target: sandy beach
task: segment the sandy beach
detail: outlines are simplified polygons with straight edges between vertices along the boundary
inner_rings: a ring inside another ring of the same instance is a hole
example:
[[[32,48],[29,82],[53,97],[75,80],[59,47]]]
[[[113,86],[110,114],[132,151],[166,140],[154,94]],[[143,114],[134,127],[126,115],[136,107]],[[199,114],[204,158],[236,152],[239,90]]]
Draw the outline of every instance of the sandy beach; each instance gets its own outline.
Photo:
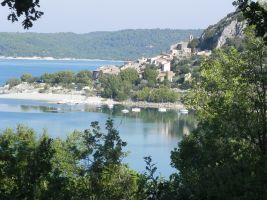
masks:
[[[82,104],[99,105],[103,105],[120,104],[126,106],[134,107],[151,108],[157,108],[162,107],[170,109],[180,109],[184,108],[183,104],[179,103],[160,103],[142,102],[138,102],[128,101],[118,102],[111,99],[106,99],[101,97],[95,96],[85,97],[87,96],[74,94],[73,95],[67,94],[63,94],[41,93],[9,93],[7,94],[0,94],[0,99],[17,99],[28,100],[45,101],[50,103],[67,104]]]
[[[98,105],[99,104],[103,104],[116,103],[109,99],[104,99],[100,97],[86,97],[82,95],[59,94],[54,94],[40,93],[11,93],[7,94],[0,94],[0,99],[18,99],[29,100],[46,101],[52,103],[58,103],[62,104],[67,103],[65,104],[72,103],[79,103],[94,104]]]
[[[77,104],[103,105],[111,105],[120,104],[129,107],[153,108],[179,109],[183,109],[184,105],[180,102],[170,103],[156,103],[140,101],[137,102],[129,100],[124,101],[120,102],[113,100],[114,99],[103,98],[99,96],[89,96],[83,91],[78,91],[66,89],[61,87],[62,86],[56,87],[50,87],[46,92],[40,93],[40,89],[44,88],[45,84],[34,84],[22,83],[10,89],[7,85],[0,87],[0,99],[18,99],[27,100],[44,101],[49,103],[66,104],[72,105]]]

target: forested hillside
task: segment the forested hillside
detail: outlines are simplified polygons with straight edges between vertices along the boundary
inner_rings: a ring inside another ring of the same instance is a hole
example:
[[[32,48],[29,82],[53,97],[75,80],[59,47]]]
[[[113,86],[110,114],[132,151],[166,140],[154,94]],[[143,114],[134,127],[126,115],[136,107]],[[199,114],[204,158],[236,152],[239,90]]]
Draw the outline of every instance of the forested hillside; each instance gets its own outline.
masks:
[[[140,29],[136,30],[125,30],[113,32],[94,32],[85,34],[65,33],[0,33],[0,56],[23,56],[27,57],[34,56],[48,57],[63,58],[67,57],[76,58],[99,59],[116,59],[127,60],[136,59],[145,56],[153,56],[167,50],[171,44],[188,39],[190,34],[196,37],[200,36],[203,30],[179,30],[163,29],[165,30],[157,29]]]

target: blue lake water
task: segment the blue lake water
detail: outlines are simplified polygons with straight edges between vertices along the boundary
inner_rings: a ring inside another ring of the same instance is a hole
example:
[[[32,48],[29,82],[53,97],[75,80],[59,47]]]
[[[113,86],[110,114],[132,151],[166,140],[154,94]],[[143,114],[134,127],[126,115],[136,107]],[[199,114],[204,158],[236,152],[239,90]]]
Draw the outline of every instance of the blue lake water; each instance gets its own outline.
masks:
[[[91,121],[99,121],[102,128],[104,128],[106,120],[110,117],[114,120],[115,127],[119,130],[121,138],[129,144],[125,149],[130,154],[123,160],[133,168],[141,172],[145,169],[143,157],[151,155],[158,168],[158,170],[162,175],[167,176],[171,174],[175,170],[170,167],[170,152],[176,147],[178,142],[182,139],[183,135],[188,133],[197,125],[193,114],[183,115],[174,110],[165,113],[161,113],[156,109],[142,109],[140,113],[135,113],[131,112],[124,114],[120,111],[125,108],[118,105],[111,109],[104,106],[100,108],[86,105],[79,105],[71,106],[51,104],[44,102],[24,100],[16,100],[0,99],[0,132],[8,127],[15,128],[17,124],[24,124],[33,128],[40,134],[45,128],[52,137],[57,137],[66,138],[68,134],[76,130],[82,130],[89,128]],[[84,69],[94,69],[102,65],[117,63],[106,61],[38,61],[0,60],[0,81],[5,82],[10,76],[14,77],[18,77],[22,74],[27,72],[35,75],[39,75],[45,72],[53,72],[63,70],[69,70],[78,71]],[[60,112],[51,112],[51,110],[60,110]]]
[[[73,60],[69,61],[63,60],[28,60],[0,59],[0,85],[4,84],[9,78],[19,78],[22,74],[26,73],[30,73],[34,76],[39,76],[45,73],[51,73],[59,71],[70,70],[76,72],[82,70],[94,70],[99,67],[105,65],[121,65],[124,63],[120,61],[113,61],[89,60],[91,61],[83,60]]]

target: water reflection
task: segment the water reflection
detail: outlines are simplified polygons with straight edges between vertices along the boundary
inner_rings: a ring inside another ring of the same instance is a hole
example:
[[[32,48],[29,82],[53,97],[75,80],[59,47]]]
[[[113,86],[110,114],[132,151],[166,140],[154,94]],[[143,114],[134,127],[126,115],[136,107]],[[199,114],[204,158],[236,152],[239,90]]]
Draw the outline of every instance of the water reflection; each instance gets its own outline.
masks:
[[[105,105],[101,106],[87,105],[63,105],[51,104],[41,103],[44,105],[25,105],[27,104],[19,105],[10,105],[0,104],[0,110],[15,110],[18,112],[49,112],[54,113],[77,112],[84,112],[103,113],[113,118],[118,117],[132,119],[136,119],[140,120],[144,123],[155,123],[159,125],[152,128],[157,130],[154,132],[160,133],[166,136],[177,137],[180,139],[185,135],[187,135],[195,128],[197,124],[193,113],[186,114],[181,114],[176,110],[169,110],[166,112],[159,112],[158,109],[152,108],[142,108],[140,113],[131,112],[131,108],[120,105],[115,105],[112,109]],[[127,108],[130,112],[128,113],[123,113],[122,110]],[[144,132],[149,132],[149,130],[144,130]]]
[[[168,176],[173,170],[170,166],[170,152],[177,146],[177,142],[181,140],[183,136],[192,131],[196,125],[196,121],[192,112],[187,115],[180,114],[175,110],[170,110],[164,113],[159,112],[158,109],[141,109],[141,112],[137,113],[132,112],[128,107],[129,113],[123,113],[122,110],[126,108],[117,104],[111,109],[106,106],[101,107],[85,105],[69,105],[49,104],[45,102],[41,102],[24,100],[0,100],[0,131],[8,127],[15,128],[18,123],[25,124],[33,128],[40,134],[45,128],[52,137],[65,137],[74,130],[83,130],[89,127],[92,121],[99,121],[103,129],[106,121],[110,116],[114,121],[115,128],[119,130],[121,138],[128,143],[125,150],[131,152],[125,160],[130,166],[139,171],[145,170],[145,166],[142,157],[151,155],[158,168],[163,175]]]

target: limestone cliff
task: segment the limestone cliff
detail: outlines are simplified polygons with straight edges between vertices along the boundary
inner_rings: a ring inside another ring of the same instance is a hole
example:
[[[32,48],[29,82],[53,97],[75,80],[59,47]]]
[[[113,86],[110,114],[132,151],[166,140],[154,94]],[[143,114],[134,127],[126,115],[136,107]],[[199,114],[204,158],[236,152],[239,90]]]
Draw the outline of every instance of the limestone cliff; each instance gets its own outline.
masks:
[[[232,39],[233,40],[243,38],[244,34],[244,29],[246,26],[246,24],[241,13],[236,12],[228,15],[217,23],[217,24],[210,26],[204,31],[199,40],[199,45],[198,47],[202,50],[210,50],[223,47],[228,41],[228,40]]]

